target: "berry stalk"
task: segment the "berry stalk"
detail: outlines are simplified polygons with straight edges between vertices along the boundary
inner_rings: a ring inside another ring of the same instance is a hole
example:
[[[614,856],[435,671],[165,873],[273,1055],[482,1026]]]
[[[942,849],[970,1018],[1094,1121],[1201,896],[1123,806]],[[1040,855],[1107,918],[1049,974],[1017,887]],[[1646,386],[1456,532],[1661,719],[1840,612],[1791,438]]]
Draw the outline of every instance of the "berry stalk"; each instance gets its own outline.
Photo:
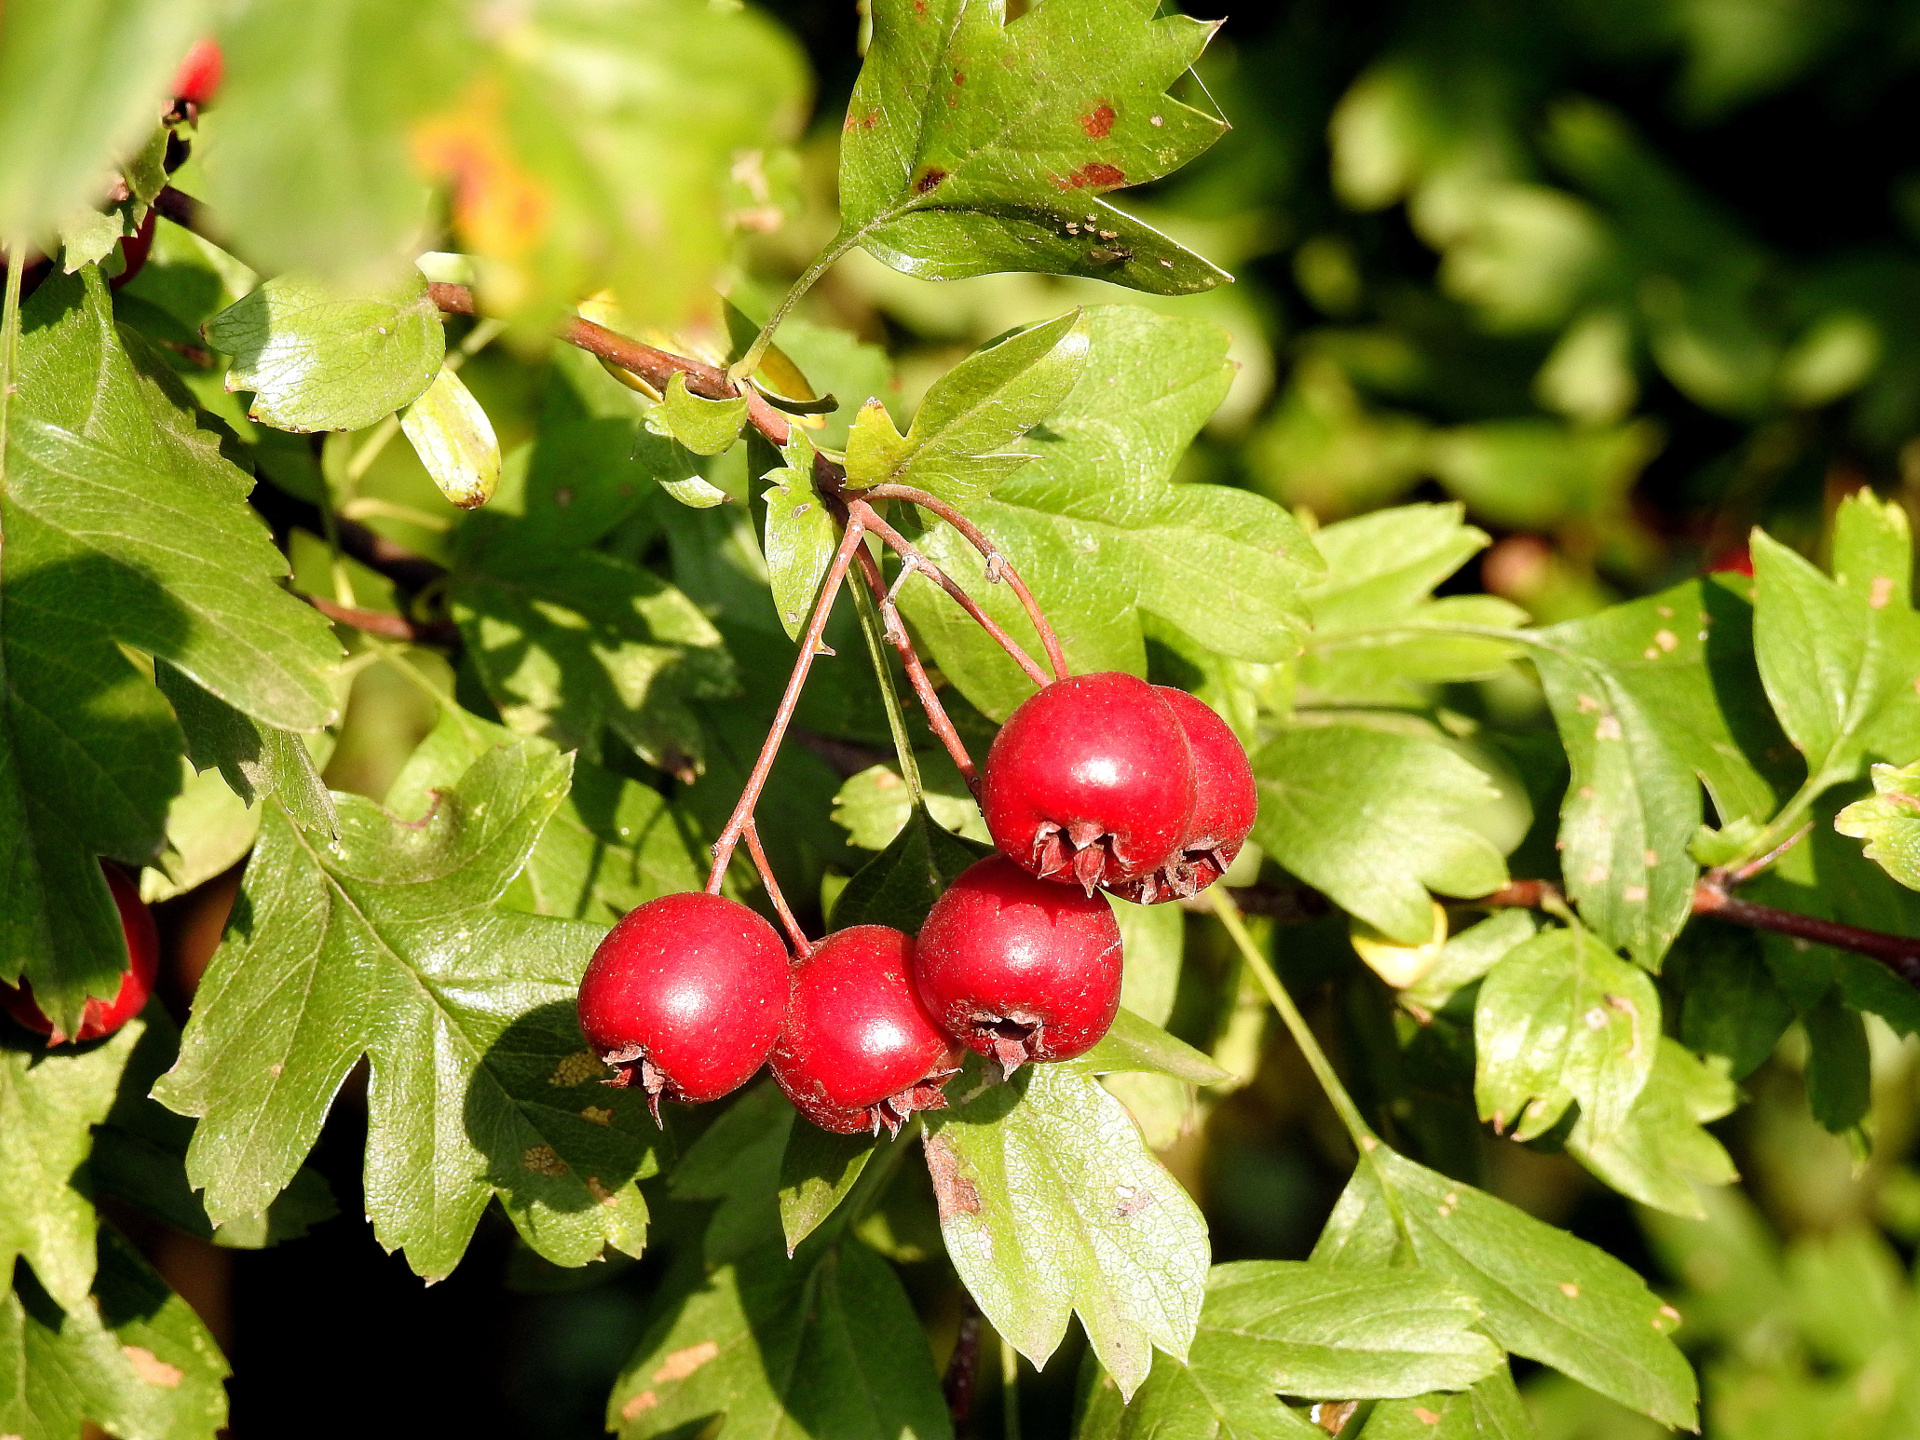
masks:
[[[906,630],[877,562],[863,547],[856,556],[863,580],[877,604],[883,635],[896,649],[930,727],[946,749],[971,791],[977,796],[980,783],[977,768],[939,698]]]

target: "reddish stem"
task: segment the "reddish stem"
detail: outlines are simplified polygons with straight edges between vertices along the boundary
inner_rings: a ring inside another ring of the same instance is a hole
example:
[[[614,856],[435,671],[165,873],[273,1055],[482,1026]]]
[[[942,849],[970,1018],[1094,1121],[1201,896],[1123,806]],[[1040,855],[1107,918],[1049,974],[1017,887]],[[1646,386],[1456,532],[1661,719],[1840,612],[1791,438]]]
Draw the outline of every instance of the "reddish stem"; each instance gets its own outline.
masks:
[[[878,606],[886,636],[900,655],[907,675],[931,728],[942,742],[972,793],[978,794],[979,783],[977,771],[965,746],[940,700],[914,648],[890,596],[878,563],[862,546],[855,556],[863,577]]]
[[[1012,637],[968,595],[966,591],[908,540],[884,520],[863,499],[848,497],[849,514],[858,516],[864,525],[901,556],[904,563],[929,575],[956,601],[967,614],[989,634],[1040,688],[1050,683],[1047,675]]]
[[[928,492],[909,486],[883,483],[857,493],[863,498],[900,500],[927,509],[958,531],[984,557],[987,580],[992,584],[1004,579],[1020,601],[1040,638],[1056,678],[1065,678],[1069,673],[1064,653],[1056,634],[1035,600],[1005,555],[981,529],[957,509]]]
[[[773,906],[794,947],[796,958],[804,959],[812,947],[812,943],[790,909],[758,836],[756,824],[749,817],[741,833],[748,847],[751,858]]]
[[[739,841],[751,825],[753,810],[764,787],[780,744],[789,725],[814,658],[819,651],[827,619],[856,550],[860,547],[863,531],[861,517],[852,515],[825,577],[785,691],[753,769],[728,822],[713,846],[714,861],[706,888],[708,893],[720,894],[722,879]]]

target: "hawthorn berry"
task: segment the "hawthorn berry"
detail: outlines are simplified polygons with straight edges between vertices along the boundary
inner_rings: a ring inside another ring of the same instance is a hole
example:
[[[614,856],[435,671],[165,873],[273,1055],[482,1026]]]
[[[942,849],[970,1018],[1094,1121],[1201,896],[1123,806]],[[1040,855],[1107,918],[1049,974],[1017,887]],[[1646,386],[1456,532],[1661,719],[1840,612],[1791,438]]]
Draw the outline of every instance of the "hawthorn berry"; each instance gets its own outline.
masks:
[[[1108,887],[1128,900],[1151,904],[1193,895],[1218,880],[1240,851],[1257,815],[1258,799],[1254,778],[1245,751],[1229,726],[1209,705],[1172,687],[1156,687],[1184,728],[1193,759],[1195,775],[1195,801],[1184,835],[1174,855],[1157,870],[1141,878]]]
[[[1157,688],[1127,673],[1103,672],[1060,680],[1043,688],[1014,711],[995,738],[984,769],[980,803],[997,848],[1036,875],[1082,886],[1090,896],[1096,887],[1129,881],[1155,872],[1178,854],[1195,798],[1194,764],[1182,724]]]
[[[175,101],[200,107],[208,105],[219,88],[224,72],[223,54],[217,41],[211,37],[204,37],[193,44],[183,59],[174,76],[171,93]]]
[[[693,1103],[716,1100],[744,1084],[766,1061],[778,1031],[788,985],[788,952],[770,924],[744,905],[719,895],[694,892],[665,896],[643,904],[623,917],[600,943],[581,982],[578,1005],[580,1026],[596,1055],[618,1071],[614,1086],[642,1085],[657,1118],[660,1098]]]
[[[1065,1061],[1087,1051],[1105,1035],[1118,1009],[1122,976],[1122,939],[1108,900],[1036,878],[1004,857],[994,856],[969,866],[934,904],[920,933],[915,955],[915,976],[921,998],[938,1021],[969,1048],[996,1059],[1007,1076],[1026,1061]]]
[[[951,1036],[942,1031],[920,1001],[912,977],[915,941],[901,931],[884,926],[863,924],[829,935],[795,967],[786,1012],[771,1059],[773,1077],[798,1111],[819,1127],[838,1134],[878,1133],[883,1124],[894,1134],[913,1111],[946,1107],[941,1085],[958,1069],[961,1053]]]
[[[113,865],[101,864],[120,919],[131,964],[112,1000],[96,998],[87,1001],[75,1042],[91,1041],[115,1033],[145,1006],[154,986],[158,962],[158,940],[154,922],[133,881]],[[0,1004],[15,1021],[49,1038],[49,1045],[67,1044],[67,1039],[42,1011],[34,999],[31,986],[23,978],[16,987],[0,985]]]

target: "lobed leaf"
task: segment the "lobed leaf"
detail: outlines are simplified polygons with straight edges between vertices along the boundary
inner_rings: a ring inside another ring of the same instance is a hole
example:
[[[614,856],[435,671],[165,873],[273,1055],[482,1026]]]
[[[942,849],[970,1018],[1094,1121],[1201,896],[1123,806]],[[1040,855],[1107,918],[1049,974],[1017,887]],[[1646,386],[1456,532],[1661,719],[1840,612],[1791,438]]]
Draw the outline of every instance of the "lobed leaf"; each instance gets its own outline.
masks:
[[[884,850],[906,825],[914,809],[904,779],[892,764],[876,764],[846,779],[833,799],[833,820],[848,831],[849,843],[866,850]],[[957,770],[943,752],[929,752],[917,756],[928,814],[938,825],[956,835],[984,844],[991,841],[979,808]]]
[[[267,814],[226,941],[209,966],[175,1066],[154,1089],[162,1104],[199,1118],[187,1162],[215,1224],[264,1212],[310,1148],[335,1094],[363,1053],[371,1060],[366,1205],[378,1239],[430,1279],[451,1273],[489,1199],[496,1195],[528,1244],[558,1265],[583,1265],[609,1246],[637,1255],[643,1243],[646,1208],[634,1181],[651,1167],[657,1135],[638,1094],[600,1087],[603,1070],[579,1038],[573,995],[600,928],[504,911],[499,903],[567,790],[567,761],[526,745],[486,752],[423,821],[406,825],[358,797],[340,797],[341,836],[324,846],[274,808]]]
[[[254,720],[204,689],[164,660],[155,664],[155,680],[174,710],[185,736],[187,757],[198,772],[216,768],[229,791],[250,807],[268,795],[276,797],[294,820],[306,828],[336,830],[337,824],[332,798],[320,776],[305,742],[291,732]]]
[[[1088,1076],[1053,1066],[1029,1066],[1003,1085],[984,1081],[972,1064],[948,1085],[950,1109],[927,1112],[925,1146],[949,1256],[995,1331],[1039,1367],[1059,1345],[1071,1313],[1078,1311],[1094,1352],[1128,1398],[1146,1381],[1155,1348],[1184,1359],[1198,1321],[1208,1269],[1206,1224],[1185,1191],[1150,1155],[1120,1103]]]
[[[1892,878],[1911,889],[1920,890],[1920,795],[1920,762],[1902,768],[1881,764],[1871,767],[1874,796],[1851,803],[1837,814],[1834,827],[1840,834],[1865,841],[1864,856],[1878,863]]]
[[[422,275],[412,270],[379,291],[354,293],[306,276],[276,276],[200,327],[209,344],[232,358],[225,382],[228,392],[252,391],[248,417],[278,429],[299,432],[364,429],[421,397],[440,375],[445,346],[442,321]]]
[[[764,555],[774,608],[789,639],[797,641],[808,623],[841,538],[837,526],[814,480],[812,446],[796,426],[783,453],[787,463],[763,477],[774,483],[763,495],[766,507]]]
[[[1728,1115],[1737,1107],[1737,1092],[1725,1069],[1697,1057],[1677,1040],[1662,1036],[1648,1082],[1627,1115],[1607,1130],[1582,1114],[1567,1137],[1566,1149],[1610,1186],[1642,1204],[1689,1218],[1704,1219],[1707,1213],[1694,1185],[1728,1185],[1740,1178],[1723,1146],[1703,1125]]]
[[[1694,1428],[1698,1391],[1692,1369],[1668,1335],[1680,1320],[1629,1267],[1606,1253],[1495,1198],[1415,1164],[1380,1145],[1364,1155],[1315,1249],[1313,1261],[1337,1267],[1378,1268],[1407,1257],[1481,1304],[1485,1332],[1507,1350],[1541,1362],[1669,1426]]]
[[[840,174],[843,243],[857,243],[894,268],[928,279],[952,279],[1005,270],[1091,276],[1161,295],[1206,290],[1230,277],[1099,197],[1117,188],[1159,179],[1195,157],[1223,133],[1226,124],[1163,93],[1196,60],[1217,26],[1176,14],[1160,18],[1144,0],[1054,0],[1005,24],[1002,0],[880,0],[873,12],[873,35],[843,126]]]
[[[1441,742],[1357,725],[1328,723],[1283,731],[1252,757],[1261,803],[1253,838],[1291,872],[1390,937],[1410,944],[1428,941],[1434,928],[1430,890],[1464,898],[1483,895],[1507,882],[1501,853],[1460,816],[1497,793],[1484,773]]]

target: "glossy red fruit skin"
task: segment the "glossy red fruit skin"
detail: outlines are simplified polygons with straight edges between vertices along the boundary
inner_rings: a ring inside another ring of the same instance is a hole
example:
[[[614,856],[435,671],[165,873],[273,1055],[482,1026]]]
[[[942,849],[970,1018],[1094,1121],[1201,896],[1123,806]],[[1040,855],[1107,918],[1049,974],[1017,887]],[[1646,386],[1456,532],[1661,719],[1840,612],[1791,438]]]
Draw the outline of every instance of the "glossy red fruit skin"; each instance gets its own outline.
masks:
[[[110,288],[117,291],[132,281],[140,272],[146,262],[150,252],[156,217],[150,209],[134,235],[125,237],[119,242],[124,263],[121,273],[109,280]]]
[[[90,999],[85,1006],[75,1043],[94,1040],[115,1033],[144,1008],[154,986],[158,964],[158,936],[150,913],[140,899],[137,885],[115,866],[101,865],[117,908],[129,954],[130,966],[112,1000]],[[36,1004],[30,985],[23,980],[18,987],[0,985],[0,1004],[15,1021],[47,1037],[51,1046],[68,1042]]]
[[[989,750],[980,797],[989,831],[1001,852],[1038,876],[1092,889],[1152,874],[1176,854],[1194,803],[1194,764],[1183,727],[1166,700],[1142,679],[1116,671],[1057,680],[1028,699],[1005,722]]]
[[[788,989],[789,954],[770,924],[743,904],[720,896],[694,892],[660,897],[629,912],[604,938],[588,966],[579,991],[579,1024],[595,1054],[619,1072],[612,1085],[642,1085],[657,1116],[660,1098],[693,1103],[715,1100],[740,1087],[765,1063],[776,1037]]]
[[[172,95],[178,101],[203,107],[209,104],[220,86],[224,71],[224,58],[218,42],[211,37],[203,37],[190,48],[177,70],[172,85]]]
[[[1025,1061],[1056,1062],[1085,1053],[1106,1034],[1118,1010],[1122,976],[1122,939],[1107,899],[1039,879],[1000,855],[971,865],[934,904],[922,928],[916,950],[915,978],[922,999],[935,1018],[967,1047],[997,1060],[1008,1076]]]
[[[1204,702],[1172,687],[1155,687],[1172,709],[1187,735],[1195,770],[1195,802],[1180,847],[1168,862],[1148,876],[1109,887],[1113,892],[1137,903],[1159,903],[1197,894],[1219,879],[1240,851],[1257,817],[1258,793],[1246,752],[1226,722]]]
[[[1735,573],[1751,579],[1755,575],[1750,549],[1745,545],[1737,545],[1721,551],[1710,559],[1706,567],[1706,573]]]
[[[786,1012],[771,1060],[773,1077],[801,1115],[822,1128],[838,1134],[877,1133],[884,1124],[893,1133],[916,1110],[945,1108],[942,1085],[958,1068],[963,1051],[924,1009],[912,981],[915,941],[903,932],[884,926],[865,924],[826,936],[794,969]]]

